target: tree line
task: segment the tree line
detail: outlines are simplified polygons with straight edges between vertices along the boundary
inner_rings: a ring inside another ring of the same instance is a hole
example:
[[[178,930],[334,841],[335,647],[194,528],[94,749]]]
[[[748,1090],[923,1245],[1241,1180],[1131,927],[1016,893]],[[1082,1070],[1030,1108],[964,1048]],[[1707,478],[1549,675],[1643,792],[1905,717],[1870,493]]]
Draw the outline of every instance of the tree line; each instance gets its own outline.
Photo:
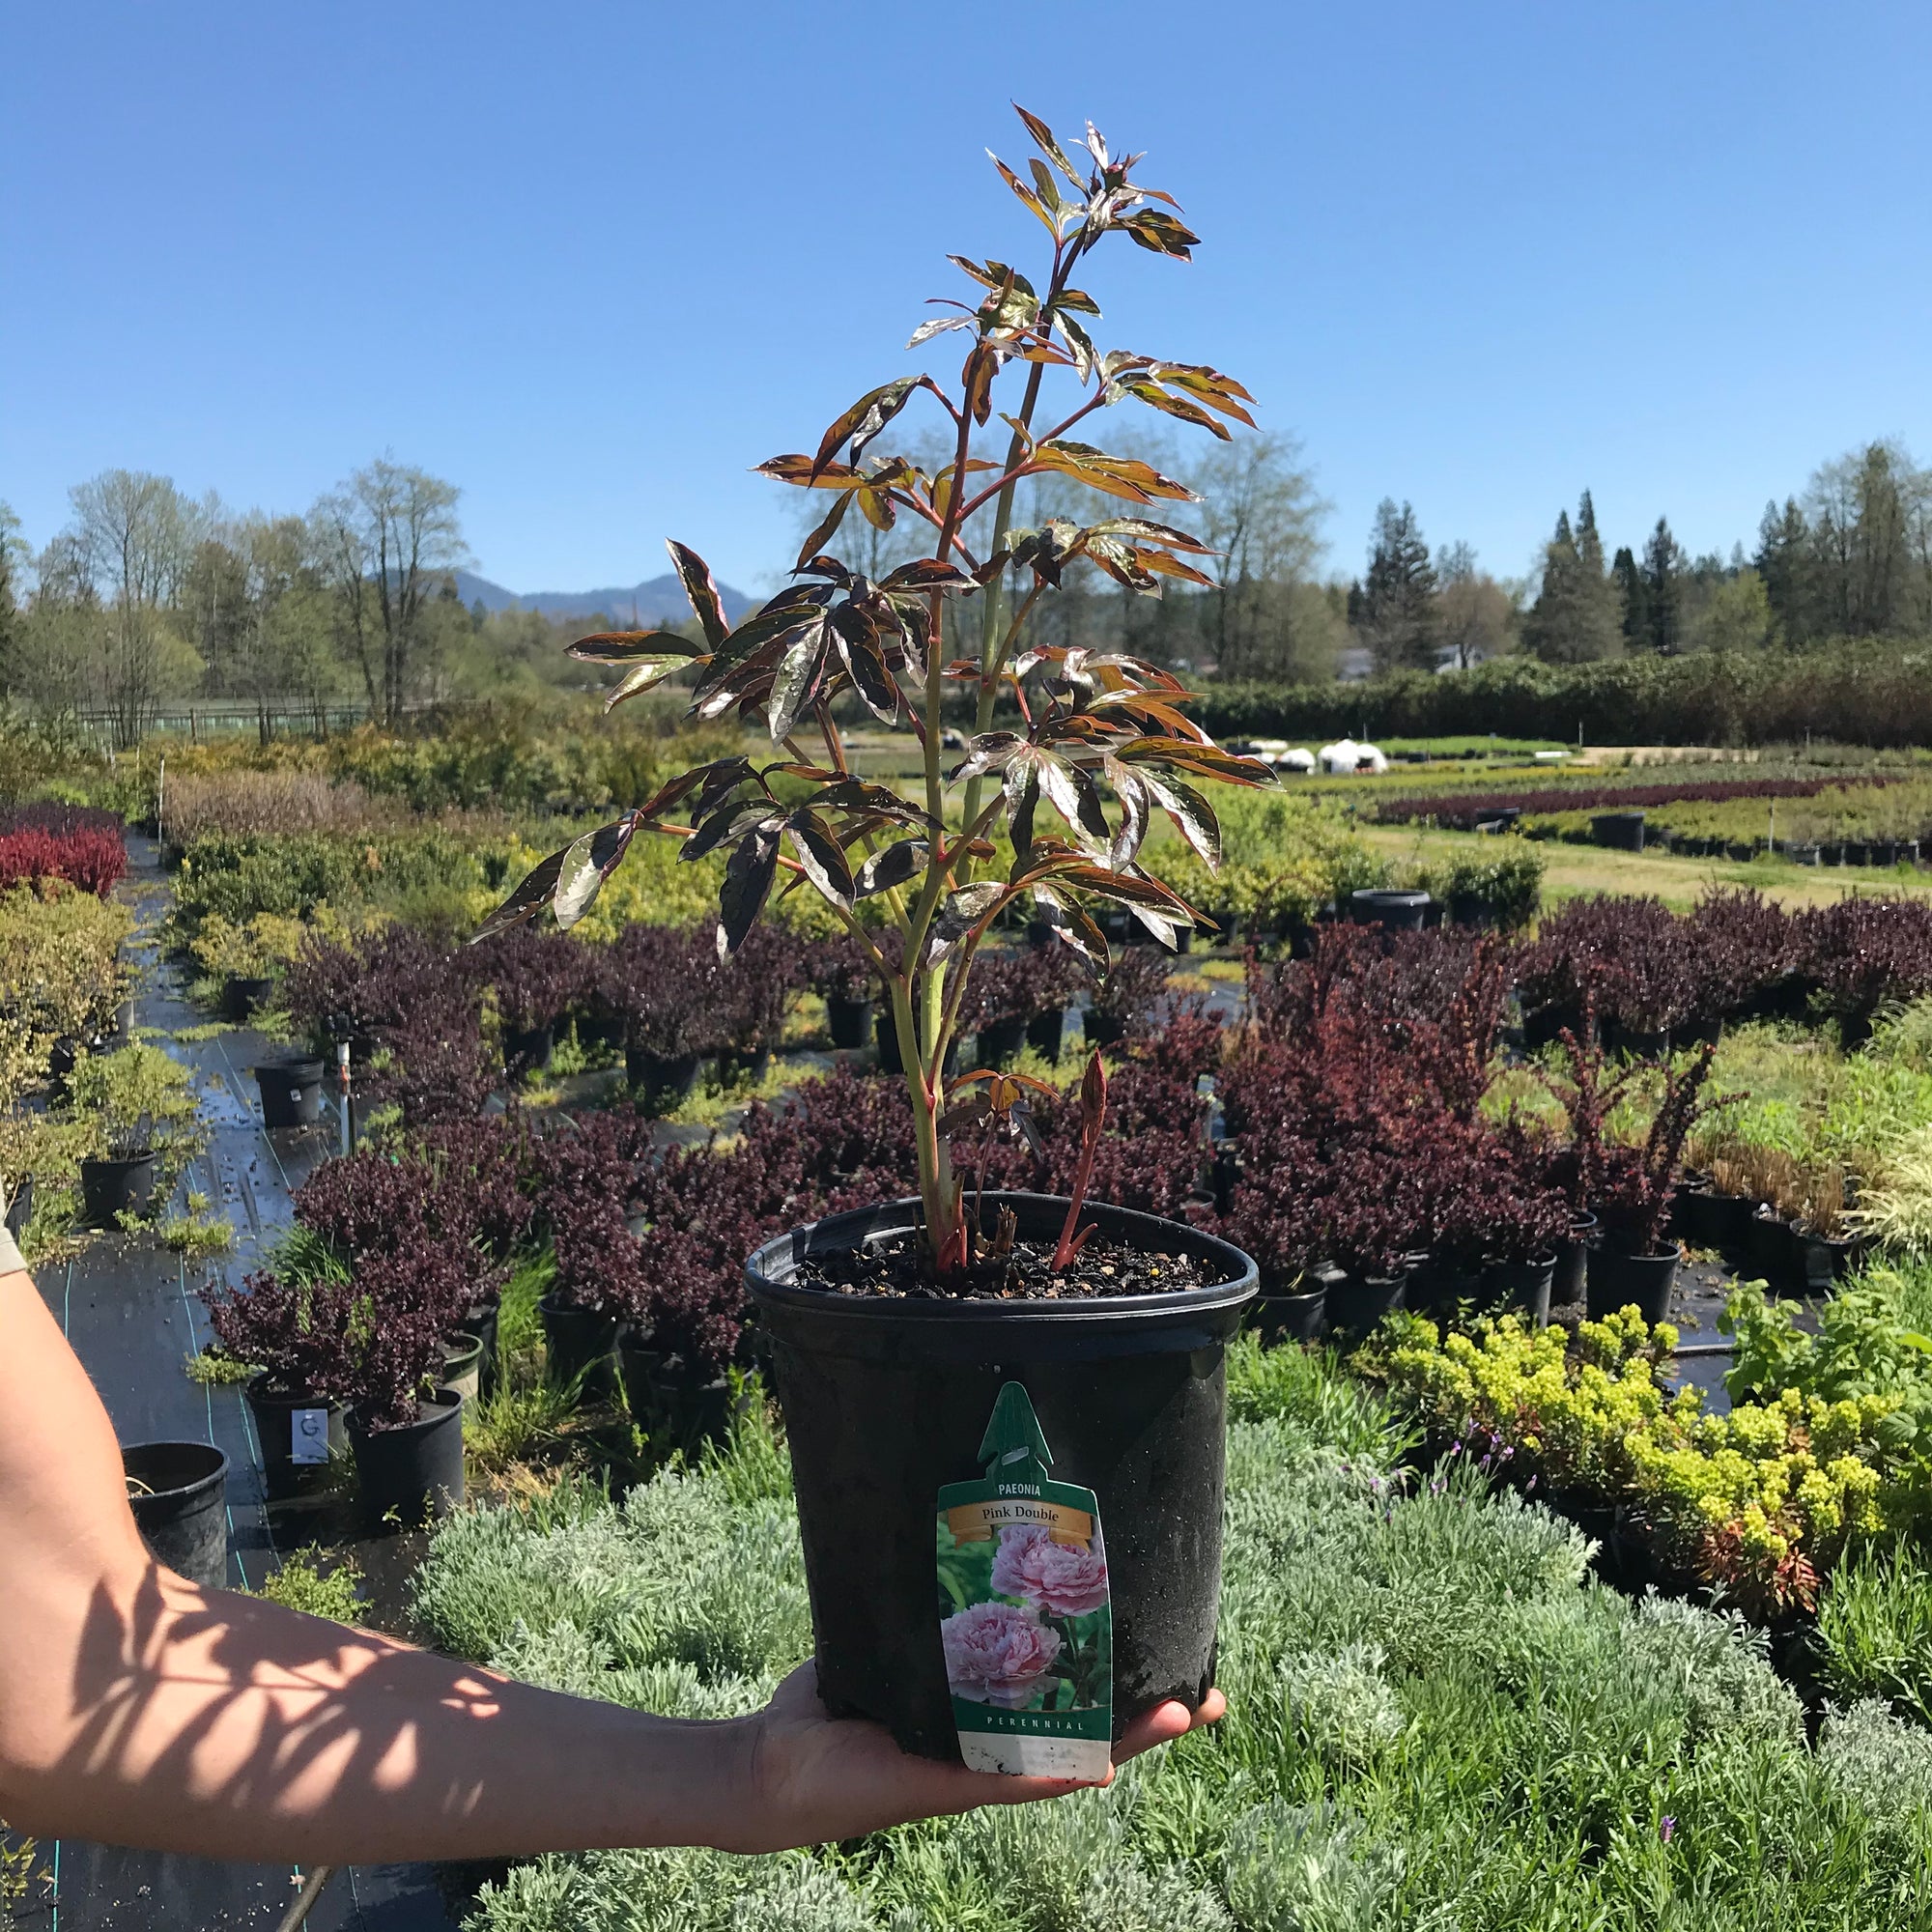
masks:
[[[1803,647],[1834,638],[1918,638],[1932,634],[1932,470],[1919,469],[1902,445],[1886,440],[1819,467],[1803,494],[1767,504],[1752,554],[1688,555],[1662,516],[1641,547],[1620,547],[1607,559],[1590,491],[1582,492],[1575,517],[1565,508],[1533,574],[1518,582],[1499,582],[1477,569],[1466,545],[1451,545],[1432,558],[1410,504],[1385,499],[1378,509],[1365,575],[1349,587],[1350,629],[1375,671],[1462,666],[1518,651],[1555,665],[1592,664],[1644,652],[1665,658],[1695,650]]]
[[[360,699],[371,719],[392,724],[421,701],[478,694],[524,676],[569,676],[554,627],[534,613],[465,610],[451,573],[469,558],[458,515],[459,488],[426,470],[383,457],[356,470],[299,516],[230,511],[216,497],[191,498],[168,477],[112,469],[72,489],[69,522],[37,555],[20,539],[17,519],[0,502],[0,694],[42,712],[104,717],[118,744],[134,745],[161,703],[193,696],[252,703],[265,738],[277,712],[324,717],[331,704]]]
[[[1561,514],[1535,568],[1522,579],[1497,579],[1462,541],[1431,551],[1410,503],[1384,499],[1376,513],[1365,572],[1350,582],[1322,573],[1326,504],[1292,438],[1256,434],[1183,460],[1157,439],[1137,451],[1192,488],[1198,500],[1171,510],[1218,553],[1215,587],[1149,599],[1079,565],[1035,616],[1036,641],[1127,649],[1199,677],[1261,684],[1323,684],[1342,671],[1434,669],[1521,654],[1557,666],[1811,643],[1827,639],[1932,636],[1932,478],[1897,442],[1878,441],[1819,468],[1803,493],[1768,504],[1752,554],[1688,555],[1662,516],[1643,545],[1606,552],[1589,491]],[[0,502],[0,696],[43,710],[104,716],[120,743],[134,744],[161,703],[191,696],[249,702],[266,737],[278,711],[325,717],[329,704],[359,698],[372,719],[391,724],[421,702],[578,682],[582,674],[558,647],[586,626],[462,606],[451,573],[466,561],[457,485],[384,456],[356,470],[299,516],[235,512],[149,473],[111,469],[71,490],[70,522],[35,555]],[[897,527],[857,526],[847,561],[876,577],[919,553],[924,537],[902,521]],[[1092,521],[1096,499],[1066,477],[1034,478],[1022,515]]]

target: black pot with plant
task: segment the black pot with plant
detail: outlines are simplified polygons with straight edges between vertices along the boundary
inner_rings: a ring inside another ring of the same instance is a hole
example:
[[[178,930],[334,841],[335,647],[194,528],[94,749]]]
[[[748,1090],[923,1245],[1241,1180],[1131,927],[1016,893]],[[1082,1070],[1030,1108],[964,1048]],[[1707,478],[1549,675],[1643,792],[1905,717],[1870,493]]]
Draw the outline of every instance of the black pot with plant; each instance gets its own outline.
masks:
[[[825,942],[813,951],[810,965],[810,986],[826,1002],[828,1033],[834,1049],[851,1051],[863,1048],[871,1037],[876,1003],[873,968],[864,952],[849,936]]]
[[[144,1215],[203,1138],[189,1071],[159,1047],[136,1043],[79,1061],[70,1078],[68,1106],[73,1118],[89,1127],[93,1147],[79,1161],[84,1216],[95,1226],[113,1227],[119,1214]]]
[[[1146,462],[1100,454],[1074,433],[1113,398],[1133,398],[1197,424],[1249,420],[1246,391],[1212,368],[1094,352],[1072,273],[1108,236],[1122,232],[1154,252],[1185,257],[1195,240],[1092,134],[1081,169],[1030,115],[1048,191],[1024,190],[1054,236],[1049,272],[1021,292],[1015,272],[967,264],[974,300],[920,332],[967,331],[961,400],[921,375],[883,384],[830,424],[813,452],[773,458],[766,474],[828,492],[828,512],[802,547],[788,585],[733,630],[702,560],[672,545],[699,633],[604,633],[570,646],[577,658],[622,668],[613,702],[695,664],[696,714],[764,719],[773,761],[731,753],[672,779],[643,803],[543,862],[485,924],[488,933],[551,908],[572,924],[640,831],[681,838],[685,858],[723,853],[719,953],[741,955],[776,885],[814,889],[869,960],[886,999],[908,1103],[919,1198],[827,1220],[765,1245],[747,1264],[787,1425],[812,1601],[820,1687],[831,1706],[879,1716],[907,1747],[941,1756],[986,1747],[971,1658],[949,1680],[934,1537],[940,1487],[976,1478],[996,1405],[1011,1429],[1030,1397],[1032,1488],[1069,1476],[1104,1518],[1104,1558],[1090,1510],[1072,1536],[1114,1621],[1111,1673],[1073,1634],[1038,1637],[1029,1654],[1042,1666],[1067,1645],[1070,1701],[1018,1722],[1020,1684],[997,1687],[1009,1730],[1067,1764],[1105,1764],[1105,1736],[1168,1695],[1198,1702],[1211,1669],[1218,1581],[1225,1346],[1256,1283],[1247,1257],[1188,1226],[1085,1204],[1105,1104],[1097,1057],[1082,1085],[1079,1169],[1067,1203],[966,1187],[953,1152],[1022,1103],[1028,1083],[991,1068],[949,1076],[976,953],[1003,915],[1038,916],[1095,971],[1110,960],[1100,919],[1123,909],[1171,949],[1198,915],[1149,870],[1144,835],[1161,813],[1211,869],[1220,842],[1203,781],[1271,784],[1267,767],[1222,752],[1179,717],[1190,696],[1172,673],[1122,653],[1099,656],[1026,635],[1037,606],[1077,560],[1142,591],[1165,577],[1204,582],[1205,542],[1142,511],[1188,493]],[[838,723],[846,693],[886,724],[916,723],[921,779],[905,791],[854,775]],[[930,553],[872,578],[838,556],[837,531],[858,497],[932,533]],[[1021,532],[1011,519],[1025,476],[1063,472],[1124,502],[1122,515]],[[953,449],[945,483],[881,439],[917,397],[936,402]],[[974,423],[988,421],[1002,381],[1019,382],[1005,459],[972,470]],[[949,769],[941,696],[961,656],[976,664],[963,753]],[[1007,1618],[1027,1615],[1023,1593],[969,1605]],[[856,908],[876,898],[894,942],[883,946]],[[996,698],[1015,704],[1015,724],[995,724]]]

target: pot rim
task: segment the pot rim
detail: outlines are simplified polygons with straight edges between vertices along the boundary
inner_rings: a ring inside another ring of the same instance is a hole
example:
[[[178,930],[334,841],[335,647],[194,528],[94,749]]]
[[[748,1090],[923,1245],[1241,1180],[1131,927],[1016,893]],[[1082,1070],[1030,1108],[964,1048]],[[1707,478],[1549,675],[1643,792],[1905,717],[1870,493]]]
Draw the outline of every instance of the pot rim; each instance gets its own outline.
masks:
[[[777,1278],[773,1267],[787,1263],[792,1267],[813,1251],[837,1251],[866,1244],[867,1237],[903,1234],[918,1226],[919,1198],[903,1197],[826,1217],[780,1235],[760,1244],[746,1260],[743,1278],[753,1300],[858,1321],[977,1323],[1115,1321],[1242,1306],[1257,1296],[1260,1273],[1254,1261],[1231,1243],[1179,1221],[1102,1203],[1087,1203],[1082,1215],[1094,1215],[1098,1227],[1128,1237],[1144,1234],[1207,1259],[1222,1258],[1231,1278],[1208,1286],[1147,1294],[1067,1299],[931,1298],[847,1295]],[[1068,1198],[1016,1191],[987,1191],[987,1202],[1064,1217]]]
[[[401,1435],[412,1430],[424,1430],[445,1421],[452,1413],[460,1415],[465,1400],[461,1391],[440,1384],[419,1400],[417,1416],[412,1421],[389,1429],[380,1430],[368,1428],[362,1422],[358,1406],[349,1406],[346,1414],[346,1423],[352,1435],[369,1438]],[[433,1415],[422,1411],[435,1409]]]

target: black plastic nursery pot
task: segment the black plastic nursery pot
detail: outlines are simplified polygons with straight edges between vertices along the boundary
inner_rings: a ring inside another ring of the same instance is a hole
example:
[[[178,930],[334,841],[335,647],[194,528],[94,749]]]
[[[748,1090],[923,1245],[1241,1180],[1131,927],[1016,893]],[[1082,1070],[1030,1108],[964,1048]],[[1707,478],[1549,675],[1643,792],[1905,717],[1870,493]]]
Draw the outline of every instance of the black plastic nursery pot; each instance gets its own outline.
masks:
[[[1378,923],[1389,929],[1418,931],[1422,929],[1432,901],[1430,894],[1420,890],[1360,889],[1350,894],[1350,918],[1356,923]]]
[[[553,1295],[546,1295],[537,1303],[546,1344],[547,1374],[553,1382],[565,1385],[578,1381],[585,1397],[600,1400],[615,1392],[615,1350],[618,1318],[571,1305]]]
[[[1645,833],[1645,813],[1640,810],[1596,814],[1591,820],[1594,842],[1603,846],[1638,852],[1644,850]]]
[[[658,1350],[649,1332],[627,1323],[617,1333],[616,1351],[627,1407],[637,1427],[648,1436],[668,1436],[688,1454],[706,1442],[722,1442],[728,1434],[740,1403],[726,1373],[704,1378],[689,1370],[680,1357]]]
[[[145,1545],[156,1560],[192,1582],[218,1588],[227,1582],[229,1529],[225,1492],[228,1458],[211,1443],[164,1441],[122,1446],[130,1507]]]
[[[462,1424],[463,1399],[456,1391],[439,1388],[420,1404],[416,1420],[395,1429],[367,1430],[353,1409],[347,1423],[365,1521],[376,1527],[394,1522],[408,1529],[445,1516],[463,1502],[465,1491]]]
[[[833,1048],[849,1051],[863,1048],[871,1030],[874,1013],[874,1002],[867,1000],[853,1000],[833,996],[826,1000],[828,1029]]]
[[[1304,1343],[1318,1339],[1325,1325],[1327,1288],[1325,1282],[1307,1292],[1295,1293],[1260,1293],[1249,1306],[1249,1321],[1264,1346],[1274,1346],[1287,1343]]]
[[[1836,1281],[1848,1273],[1856,1255],[1857,1241],[1851,1236],[1826,1236],[1803,1228],[1794,1230],[1794,1245],[1797,1252],[1803,1294],[1821,1295],[1830,1292]]]
[[[1410,1271],[1406,1286],[1405,1306],[1422,1315],[1452,1315],[1462,1302],[1479,1303],[1485,1295],[1480,1275],[1453,1262],[1426,1254]]]
[[[1025,1040],[1029,1021],[1024,1015],[990,1023],[980,1029],[976,1038],[977,1064],[981,1066],[1004,1066],[1016,1056]]]
[[[479,1398],[481,1372],[484,1350],[482,1339],[469,1331],[459,1331],[444,1339],[441,1385],[473,1402]]]
[[[287,1500],[323,1484],[331,1457],[349,1452],[345,1407],[322,1398],[279,1386],[272,1373],[263,1373],[246,1384],[244,1395],[262,1458],[265,1492],[270,1500]]]
[[[1089,1008],[1084,1011],[1083,1024],[1086,1040],[1090,1048],[1101,1048],[1118,1043],[1125,1035],[1129,1023],[1126,1015],[1103,1012]]]
[[[1050,1061],[1057,1061],[1061,1055],[1064,1039],[1065,1009],[1054,1008],[1036,1015],[1026,1023],[1025,1044]]]
[[[506,1070],[514,1073],[535,1071],[549,1066],[554,1048],[554,1024],[547,1024],[540,1027],[522,1029],[504,1027],[501,1036],[501,1044]]]
[[[601,1014],[580,1014],[574,1023],[579,1045],[585,1050],[620,1052],[625,1044],[626,1023],[622,1017]]]
[[[749,1049],[730,1047],[720,1050],[715,1058],[721,1083],[739,1077],[754,1082],[762,1081],[769,1070],[773,1055],[769,1045]]]
[[[1356,1340],[1367,1336],[1388,1312],[1406,1306],[1408,1275],[1406,1270],[1386,1275],[1358,1275],[1337,1269],[1327,1276],[1326,1314],[1329,1326]]]
[[[118,1213],[143,1213],[153,1202],[156,1176],[156,1155],[152,1151],[122,1158],[83,1158],[79,1164],[84,1217],[91,1225],[112,1228]]]
[[[496,1386],[498,1365],[498,1330],[500,1316],[500,1296],[494,1296],[470,1306],[464,1318],[461,1331],[475,1337],[480,1347],[479,1377],[479,1393],[489,1393]]]
[[[1196,1707],[1212,1681],[1220,1577],[1225,1449],[1225,1351],[1258,1285],[1254,1263],[1232,1245],[1179,1223],[1096,1204],[1084,1211],[1100,1238],[1200,1259],[1213,1285],[1173,1293],[1101,1299],[909,1298],[847,1295],[804,1286],[795,1279],[804,1258],[903,1236],[919,1226],[919,1203],[904,1200],[834,1216],[763,1244],[746,1263],[746,1282],[760,1316],[787,1434],[812,1612],[819,1691],[834,1713],[863,1714],[888,1725],[904,1749],[942,1759],[959,1755],[936,1609],[935,1510],[942,1486],[981,1477],[978,1453],[1004,1385],[1024,1386],[1052,1457],[1051,1478],[1094,1491],[1101,1516],[1113,1615],[1113,1720],[1117,1736],[1133,1718],[1171,1696]],[[1065,1217],[1065,1200],[1002,1192],[985,1205],[1012,1208],[1022,1239],[1054,1239]]]
[[[236,1025],[244,1024],[254,1013],[267,1006],[273,993],[275,982],[271,977],[229,975],[224,983],[222,1005],[225,1018]]]
[[[312,1125],[320,1122],[323,1094],[324,1065],[319,1059],[280,1061],[257,1065],[253,1070],[259,1086],[264,1123],[267,1128],[291,1128]]]
[[[1557,1258],[1553,1253],[1544,1258],[1519,1262],[1492,1262],[1484,1268],[1481,1278],[1482,1300],[1489,1306],[1527,1316],[1536,1327],[1548,1326]]]
[[[1598,1231],[1597,1217],[1589,1214],[1572,1215],[1568,1237],[1558,1243],[1552,1277],[1551,1297],[1554,1304],[1568,1306],[1583,1302],[1586,1294],[1587,1255]]]
[[[1807,1293],[1807,1282],[1796,1230],[1768,1205],[1761,1206],[1750,1218],[1746,1253],[1750,1272],[1761,1277],[1775,1295],[1798,1297]]]
[[[1603,1046],[1606,1051],[1620,1053],[1635,1059],[1656,1060],[1666,1057],[1672,1044],[1672,1035],[1668,1029],[1646,1030],[1635,1027],[1623,1020],[1607,1017],[1603,1020],[1600,1029]]]
[[[1633,1255],[1604,1244],[1589,1248],[1586,1285],[1588,1316],[1597,1321],[1627,1306],[1636,1306],[1646,1322],[1653,1325],[1668,1319],[1670,1298],[1679,1263],[1677,1250],[1654,1255]]]
[[[636,1092],[640,1105],[648,1112],[661,1113],[675,1107],[695,1090],[703,1056],[696,1051],[675,1056],[663,1056],[634,1044],[626,1050],[626,1067],[629,1084]]]

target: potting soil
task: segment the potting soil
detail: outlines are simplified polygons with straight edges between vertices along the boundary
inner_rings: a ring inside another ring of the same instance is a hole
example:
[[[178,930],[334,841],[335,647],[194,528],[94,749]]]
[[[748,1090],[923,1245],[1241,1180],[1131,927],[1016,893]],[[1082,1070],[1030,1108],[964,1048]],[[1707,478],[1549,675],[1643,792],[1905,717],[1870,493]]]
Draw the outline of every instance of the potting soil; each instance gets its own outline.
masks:
[[[1063,1272],[1053,1271],[1054,1244],[1017,1239],[1005,1255],[980,1250],[953,1283],[935,1284],[922,1243],[914,1236],[901,1236],[863,1247],[809,1256],[799,1264],[796,1284],[845,1294],[906,1298],[1033,1299],[1083,1299],[1151,1294],[1209,1286],[1209,1278],[1196,1258],[1179,1253],[1149,1252],[1103,1241],[1095,1235]]]

